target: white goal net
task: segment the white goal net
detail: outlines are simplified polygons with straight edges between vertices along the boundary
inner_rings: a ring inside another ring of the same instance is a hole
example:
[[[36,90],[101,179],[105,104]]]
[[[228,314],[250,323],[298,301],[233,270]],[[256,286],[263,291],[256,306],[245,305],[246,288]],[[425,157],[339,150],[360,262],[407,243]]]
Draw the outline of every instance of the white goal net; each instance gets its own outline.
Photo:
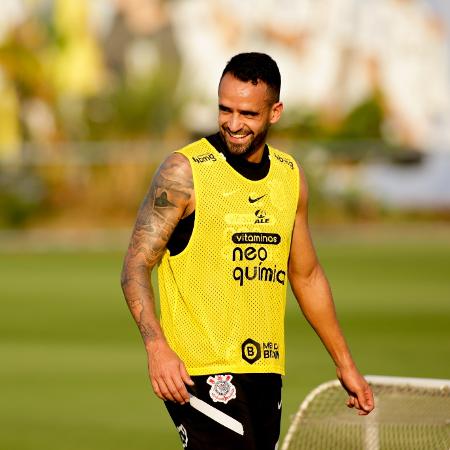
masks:
[[[450,380],[442,380],[372,376],[366,377],[374,392],[376,409],[367,416],[360,416],[344,405],[347,395],[340,385],[338,380],[327,382],[314,389],[304,400],[295,416],[280,450],[450,450]]]

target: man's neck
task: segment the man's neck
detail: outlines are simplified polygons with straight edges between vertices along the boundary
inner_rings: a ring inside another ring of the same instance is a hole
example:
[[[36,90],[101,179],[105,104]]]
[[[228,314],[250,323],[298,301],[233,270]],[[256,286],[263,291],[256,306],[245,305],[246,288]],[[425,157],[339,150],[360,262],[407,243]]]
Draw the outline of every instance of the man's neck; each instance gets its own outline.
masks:
[[[270,167],[269,151],[267,146],[263,147],[259,155],[259,161],[247,159],[244,155],[236,155],[230,152],[220,134],[219,132],[206,138],[214,148],[225,156],[226,160],[234,169],[247,178],[253,180],[259,180],[263,178],[268,174]]]
[[[243,156],[248,162],[253,163],[260,163],[264,155],[265,143],[263,143],[260,147],[249,154],[244,154]]]

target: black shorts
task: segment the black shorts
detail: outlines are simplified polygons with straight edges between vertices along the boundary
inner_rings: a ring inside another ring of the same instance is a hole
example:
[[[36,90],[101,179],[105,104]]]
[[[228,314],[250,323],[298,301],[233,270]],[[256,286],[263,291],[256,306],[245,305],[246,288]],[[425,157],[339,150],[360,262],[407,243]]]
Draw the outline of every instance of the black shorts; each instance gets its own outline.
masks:
[[[187,388],[193,396],[190,403],[183,405],[167,401],[165,405],[180,435],[183,447],[189,450],[275,450],[279,439],[281,414],[281,390],[282,384],[281,375],[275,374],[242,374],[224,373],[219,375],[193,376],[194,386]]]

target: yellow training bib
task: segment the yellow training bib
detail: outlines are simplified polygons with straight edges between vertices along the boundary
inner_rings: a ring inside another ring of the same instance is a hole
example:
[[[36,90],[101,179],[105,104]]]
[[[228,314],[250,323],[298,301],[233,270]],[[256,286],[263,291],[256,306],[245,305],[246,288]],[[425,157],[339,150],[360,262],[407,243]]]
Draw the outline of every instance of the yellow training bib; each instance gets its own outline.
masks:
[[[287,282],[287,265],[299,191],[299,178],[297,165],[291,156],[269,147],[270,169],[266,177],[257,181],[248,180],[229,165],[224,156],[204,138],[178,151],[188,158],[192,167],[196,204],[194,228],[187,247],[179,254],[172,256],[166,250],[158,270],[162,327],[169,344],[183,361],[192,376],[224,372],[247,373],[269,372],[284,374],[285,347],[284,342],[284,320]]]

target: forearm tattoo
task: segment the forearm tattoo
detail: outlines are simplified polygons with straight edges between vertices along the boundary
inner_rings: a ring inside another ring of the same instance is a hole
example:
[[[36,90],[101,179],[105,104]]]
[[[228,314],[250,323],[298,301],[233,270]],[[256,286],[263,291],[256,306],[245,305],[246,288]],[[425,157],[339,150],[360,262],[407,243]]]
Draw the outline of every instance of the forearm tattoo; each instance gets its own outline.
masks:
[[[150,279],[150,271],[162,257],[172,233],[185,211],[193,194],[193,184],[189,164],[184,157],[178,154],[172,154],[161,166],[155,176],[149,190],[142,203],[131,238],[122,273],[122,287],[129,308],[138,326],[145,343],[158,337],[158,325],[155,319],[154,296]]]

